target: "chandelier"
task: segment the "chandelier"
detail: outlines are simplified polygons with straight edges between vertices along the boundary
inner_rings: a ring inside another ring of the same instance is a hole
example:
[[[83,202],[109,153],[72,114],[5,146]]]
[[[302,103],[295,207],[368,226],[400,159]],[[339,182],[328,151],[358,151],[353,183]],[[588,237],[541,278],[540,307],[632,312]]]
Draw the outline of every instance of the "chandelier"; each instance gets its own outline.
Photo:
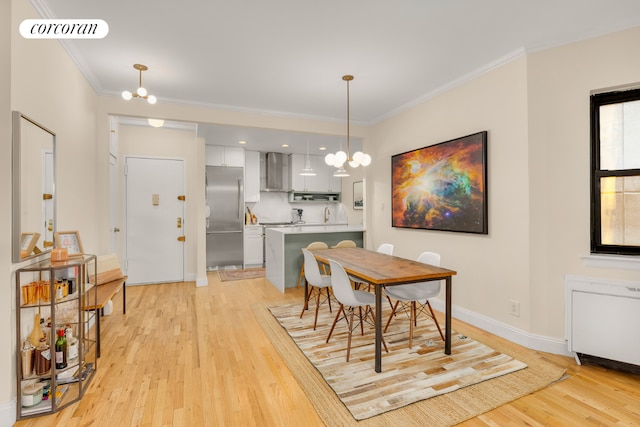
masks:
[[[147,66],[140,64],[133,64],[133,68],[139,71],[139,86],[136,91],[137,92],[132,93],[128,91],[122,91],[122,98],[128,101],[135,97],[138,97],[147,100],[149,104],[154,104],[157,102],[157,98],[153,95],[148,95],[147,91],[142,85],[142,72],[148,70]]]
[[[371,156],[360,151],[355,152],[351,157],[350,146],[350,103],[349,82],[355,78],[351,75],[345,75],[341,78],[347,82],[347,127],[346,152],[342,151],[342,147],[337,153],[330,153],[325,156],[325,164],[339,168],[334,174],[334,176],[339,177],[349,176],[349,175],[344,168],[345,161],[350,167],[355,168],[361,165],[364,167],[369,165],[371,162]]]

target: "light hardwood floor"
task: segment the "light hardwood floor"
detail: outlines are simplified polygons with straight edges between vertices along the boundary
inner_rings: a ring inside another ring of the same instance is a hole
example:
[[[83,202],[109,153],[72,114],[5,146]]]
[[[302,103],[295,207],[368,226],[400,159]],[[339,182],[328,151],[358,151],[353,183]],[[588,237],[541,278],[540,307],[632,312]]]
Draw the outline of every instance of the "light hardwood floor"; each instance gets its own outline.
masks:
[[[250,308],[256,302],[272,302],[303,301],[303,288],[289,289],[282,295],[264,279],[220,283],[215,272],[209,274],[209,287],[196,288],[193,282],[127,287],[127,315],[122,314],[122,292],[115,297],[113,314],[102,319],[102,356],[99,360],[97,374],[88,392],[82,400],[57,414],[20,421],[15,426],[323,426],[322,421],[255,319]],[[541,357],[566,368],[569,377],[546,388],[463,423],[466,427],[485,426],[621,426],[640,425],[640,376],[592,366],[577,366],[572,358],[536,352]],[[500,338],[473,328],[476,337],[489,345]]]

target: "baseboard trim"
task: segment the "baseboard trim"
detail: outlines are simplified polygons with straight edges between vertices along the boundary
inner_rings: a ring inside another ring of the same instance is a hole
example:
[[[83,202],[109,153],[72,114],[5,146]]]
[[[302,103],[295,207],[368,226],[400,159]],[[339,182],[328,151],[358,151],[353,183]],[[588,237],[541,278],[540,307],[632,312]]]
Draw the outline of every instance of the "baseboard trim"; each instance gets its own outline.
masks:
[[[204,277],[198,278],[196,281],[196,287],[203,287],[208,286],[208,280],[206,276]]]
[[[463,308],[454,305],[452,308],[452,317],[474,326],[527,348],[533,350],[572,357],[574,357],[574,353],[568,351],[568,347],[565,340],[547,337],[530,333]],[[436,298],[430,300],[432,307],[439,311],[444,312],[445,306],[444,301]]]
[[[15,424],[17,420],[16,407],[16,400],[14,399],[7,403],[0,404],[0,427],[11,427]]]

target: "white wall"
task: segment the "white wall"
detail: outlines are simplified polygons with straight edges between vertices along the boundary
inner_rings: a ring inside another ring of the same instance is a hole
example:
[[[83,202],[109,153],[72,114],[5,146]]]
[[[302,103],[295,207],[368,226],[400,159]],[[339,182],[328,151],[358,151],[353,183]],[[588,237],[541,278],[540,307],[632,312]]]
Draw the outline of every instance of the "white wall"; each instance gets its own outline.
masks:
[[[26,0],[13,0],[1,3],[0,13],[4,37],[0,37],[0,54],[3,58],[0,68],[2,110],[0,128],[3,132],[0,147],[0,158],[3,163],[2,174],[7,174],[0,185],[4,200],[11,200],[11,172],[10,139],[4,129],[9,129],[10,110],[18,110],[56,133],[56,214],[58,230],[80,230],[84,248],[88,252],[95,252],[98,247],[98,224],[94,218],[104,215],[97,210],[99,198],[103,196],[108,199],[108,191],[102,194],[96,184],[96,95],[59,43],[54,40],[26,40],[19,36],[18,26],[24,19],[40,17]],[[0,361],[5,368],[0,371],[0,425],[12,425],[15,420],[16,379],[15,372],[16,339],[15,328],[15,280],[11,272],[23,264],[12,264],[9,249],[11,208],[10,203],[6,203],[1,211],[5,246],[0,251],[1,262],[10,278],[6,280],[2,293],[0,311],[7,316],[2,322],[11,337],[8,345],[0,347]]]
[[[640,279],[640,270],[628,270],[585,267],[582,257],[590,253],[590,149],[589,94],[593,90],[640,82],[640,57],[637,50],[640,45],[640,28],[626,31],[529,55],[528,64],[529,132],[529,148],[531,215],[530,308],[537,315],[532,318],[531,331],[546,336],[563,337],[564,327],[564,278],[565,274],[636,280]]]
[[[368,244],[373,248],[384,242],[395,244],[394,254],[415,259],[422,251],[431,250],[442,254],[442,265],[459,273],[454,277],[453,304],[524,330],[528,330],[531,314],[528,308],[529,205],[528,194],[526,59],[523,57],[375,126],[368,148],[374,159],[367,172],[367,226]],[[488,131],[488,188],[489,235],[391,228],[391,159],[392,155],[485,130]],[[517,318],[509,315],[509,299],[521,301],[521,315]]]

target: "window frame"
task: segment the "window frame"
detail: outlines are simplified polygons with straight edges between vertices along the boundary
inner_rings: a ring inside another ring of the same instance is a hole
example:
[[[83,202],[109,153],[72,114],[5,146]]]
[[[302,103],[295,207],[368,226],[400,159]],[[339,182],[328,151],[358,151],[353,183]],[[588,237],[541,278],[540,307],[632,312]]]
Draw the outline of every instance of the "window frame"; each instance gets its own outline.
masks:
[[[640,88],[592,94],[590,98],[591,145],[591,225],[591,254],[640,255],[640,246],[602,244],[601,204],[601,189],[600,184],[601,178],[610,177],[640,176],[640,169],[626,169],[604,170],[600,169],[600,106],[640,100]]]

